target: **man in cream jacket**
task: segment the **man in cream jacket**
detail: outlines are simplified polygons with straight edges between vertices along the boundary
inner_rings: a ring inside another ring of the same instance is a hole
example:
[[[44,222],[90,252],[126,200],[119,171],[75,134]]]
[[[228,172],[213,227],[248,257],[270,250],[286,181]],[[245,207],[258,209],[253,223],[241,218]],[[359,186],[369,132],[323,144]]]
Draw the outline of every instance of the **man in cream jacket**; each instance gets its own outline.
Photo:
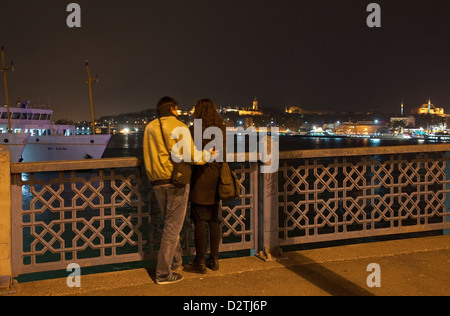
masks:
[[[177,187],[171,183],[173,164],[171,158],[177,158],[178,161],[187,156],[191,159],[183,159],[187,162],[194,164],[204,164],[212,158],[208,151],[200,152],[196,149],[189,132],[189,142],[192,146],[183,146],[181,154],[178,149],[180,143],[186,144],[186,140],[179,142],[172,138],[172,132],[177,129],[189,130],[184,123],[178,120],[178,102],[170,97],[164,97],[158,103],[157,110],[159,118],[154,120],[147,125],[144,136],[143,150],[146,172],[155,192],[156,198],[161,209],[164,226],[156,271],[156,284],[168,284],[177,282],[182,280],[184,276],[172,270],[181,270],[182,262],[182,251],[179,240],[179,236],[185,219],[189,194],[189,184],[183,187]]]

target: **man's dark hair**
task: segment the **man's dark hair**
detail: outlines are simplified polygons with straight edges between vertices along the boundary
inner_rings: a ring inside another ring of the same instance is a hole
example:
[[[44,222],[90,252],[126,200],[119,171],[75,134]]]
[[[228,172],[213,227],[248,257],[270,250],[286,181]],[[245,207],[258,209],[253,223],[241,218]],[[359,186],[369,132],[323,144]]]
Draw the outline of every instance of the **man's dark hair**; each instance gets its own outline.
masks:
[[[158,109],[159,107],[167,104],[170,103],[173,105],[171,106],[178,106],[178,101],[171,97],[167,96],[164,97],[159,100],[157,107],[158,105]]]
[[[158,103],[157,106],[157,113],[159,117],[168,116],[173,115],[171,108],[178,106],[178,101],[171,97],[167,96],[161,98]]]

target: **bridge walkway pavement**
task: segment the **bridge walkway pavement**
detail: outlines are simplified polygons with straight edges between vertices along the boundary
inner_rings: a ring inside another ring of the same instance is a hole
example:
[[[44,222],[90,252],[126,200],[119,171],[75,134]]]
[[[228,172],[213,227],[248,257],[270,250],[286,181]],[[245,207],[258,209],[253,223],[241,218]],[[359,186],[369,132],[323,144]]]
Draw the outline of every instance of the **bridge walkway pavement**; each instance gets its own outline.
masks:
[[[192,296],[363,296],[450,296],[450,236],[433,236],[338,246],[298,251],[286,252],[283,259],[270,262],[265,262],[255,257],[243,257],[220,260],[220,271],[215,272],[208,270],[207,275],[202,275],[183,272],[185,279],[178,283],[167,285],[156,285],[154,281],[154,268],[145,268],[86,275],[81,275],[81,288],[71,288],[67,286],[66,278],[50,279],[39,281],[20,283],[14,296],[183,296],[187,300]],[[380,270],[380,287],[369,287],[367,280],[372,278],[374,270],[368,271],[368,266],[373,263],[379,264]]]

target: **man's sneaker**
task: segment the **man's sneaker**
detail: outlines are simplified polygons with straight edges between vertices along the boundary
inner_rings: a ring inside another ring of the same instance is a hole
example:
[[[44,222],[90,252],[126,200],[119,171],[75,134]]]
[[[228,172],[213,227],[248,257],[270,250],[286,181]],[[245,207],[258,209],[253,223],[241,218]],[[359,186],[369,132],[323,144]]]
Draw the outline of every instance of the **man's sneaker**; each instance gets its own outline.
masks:
[[[169,275],[169,278],[165,280],[156,280],[156,284],[160,285],[171,284],[179,282],[179,281],[183,280],[183,276],[180,274],[173,272],[172,273],[170,277]]]

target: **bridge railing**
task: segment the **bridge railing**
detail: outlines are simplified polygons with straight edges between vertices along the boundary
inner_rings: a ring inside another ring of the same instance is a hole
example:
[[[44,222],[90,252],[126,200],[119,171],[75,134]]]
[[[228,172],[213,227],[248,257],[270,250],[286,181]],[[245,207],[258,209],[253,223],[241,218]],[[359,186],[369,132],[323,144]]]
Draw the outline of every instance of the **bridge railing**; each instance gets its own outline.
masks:
[[[30,273],[65,269],[69,263],[76,263],[82,266],[89,266],[128,262],[155,258],[158,251],[163,226],[158,205],[155,200],[141,160],[136,158],[112,158],[95,160],[44,162],[11,164],[12,224],[12,263],[14,276]],[[255,198],[252,175],[255,175],[254,165],[247,163],[235,163],[234,167],[239,173],[242,185],[241,190],[241,199],[222,205],[221,215],[222,221],[221,227],[223,235],[221,251],[228,251],[255,248],[256,242],[253,234],[256,229],[250,219],[255,218]],[[187,216],[181,236],[181,242],[186,256],[195,252],[192,225]]]
[[[280,167],[273,175],[260,173],[261,162],[243,162],[231,163],[239,175],[241,186],[241,199],[222,204],[220,213],[222,235],[221,251],[252,250],[263,251],[265,255],[276,254],[281,246],[352,238],[449,229],[450,225],[450,154],[450,145],[427,145],[365,148],[309,150],[280,153]],[[162,221],[141,161],[136,158],[112,158],[96,160],[11,164],[12,236],[11,256],[13,276],[35,272],[64,269],[71,263],[88,266],[144,260],[156,257],[162,230]],[[195,252],[192,225],[187,217],[180,239],[186,255]]]
[[[402,146],[367,148],[352,148],[285,152],[280,155],[281,164],[278,173],[278,226],[279,244],[284,245],[353,238],[427,231],[449,228],[450,172],[448,145],[434,145]]]

